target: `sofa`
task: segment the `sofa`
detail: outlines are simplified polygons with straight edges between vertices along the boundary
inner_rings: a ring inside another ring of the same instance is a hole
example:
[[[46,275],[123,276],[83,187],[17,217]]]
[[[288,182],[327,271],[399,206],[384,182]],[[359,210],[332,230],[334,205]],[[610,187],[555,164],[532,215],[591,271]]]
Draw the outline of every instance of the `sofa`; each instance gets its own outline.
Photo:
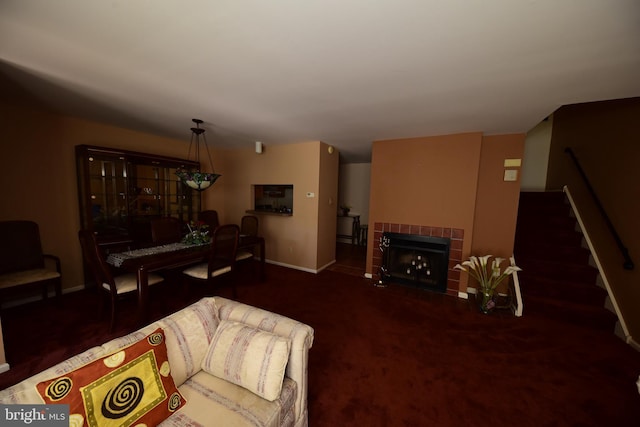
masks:
[[[191,305],[132,333],[87,350],[0,392],[0,404],[47,404],[64,403],[70,405],[70,425],[102,425],[101,421],[110,418],[111,425],[212,426],[308,426],[307,398],[308,354],[313,342],[314,332],[310,326],[277,314],[221,297],[206,297]],[[128,410],[120,400],[117,407],[109,403],[122,395],[128,398],[135,393],[141,394]],[[123,418],[113,424],[114,416]]]

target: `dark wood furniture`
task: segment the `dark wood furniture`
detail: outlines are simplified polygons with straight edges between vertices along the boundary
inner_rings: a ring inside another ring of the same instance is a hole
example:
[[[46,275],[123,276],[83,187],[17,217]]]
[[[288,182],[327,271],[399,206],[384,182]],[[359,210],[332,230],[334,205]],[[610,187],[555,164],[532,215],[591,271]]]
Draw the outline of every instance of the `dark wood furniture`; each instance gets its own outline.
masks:
[[[47,298],[49,285],[52,285],[55,291],[56,297],[61,297],[61,266],[60,259],[55,255],[43,254],[38,224],[32,221],[22,220],[13,220],[11,221],[0,221],[0,296],[10,293],[14,293],[27,287],[36,287],[41,288],[43,300]]]
[[[360,215],[351,213],[342,213],[338,214],[338,218],[351,218],[352,220],[351,231],[351,235],[341,234],[336,235],[339,238],[346,238],[351,239],[351,244],[356,244],[359,242],[360,228]]]
[[[196,219],[200,210],[200,193],[183,184],[175,174],[177,169],[198,167],[198,163],[182,159],[108,148],[84,145],[78,145],[76,149],[78,192],[80,210],[81,228],[95,232],[99,244],[105,247],[112,245],[112,250],[119,246],[144,246],[152,243],[151,222],[154,218],[167,217],[175,217],[184,223]]]
[[[219,222],[218,214],[216,210],[204,210],[199,213],[198,219],[203,222],[209,226],[209,233],[213,233],[216,228],[220,225]]]
[[[240,228],[234,224],[228,224],[219,226],[215,229],[211,237],[211,242],[208,260],[203,263],[189,267],[183,271],[183,274],[188,277],[187,284],[192,279],[210,284],[218,277],[228,273],[233,273],[235,266],[240,232]],[[235,281],[233,279],[233,297],[237,298],[237,291]]]
[[[107,262],[124,270],[130,272],[135,273],[137,278],[138,302],[139,317],[141,321],[146,320],[147,314],[149,274],[153,272],[168,269],[172,269],[198,263],[208,259],[211,251],[211,245],[202,245],[200,246],[191,246],[180,250],[158,253],[124,260],[122,264],[114,265],[112,257],[107,258]],[[261,255],[260,259],[261,279],[265,280],[265,240],[261,237],[244,236],[239,238],[238,249],[250,247],[259,246]]]
[[[113,332],[116,319],[116,306],[118,299],[128,295],[132,295],[137,293],[138,287],[136,274],[130,273],[114,276],[109,265],[107,264],[94,232],[87,230],[81,230],[78,234],[84,258],[95,281],[101,290],[103,295],[107,296],[110,303],[110,325],[109,330]],[[147,276],[146,280],[148,285],[153,285],[163,281],[163,277],[152,274]],[[104,304],[101,304],[101,313]]]
[[[158,218],[152,219],[150,225],[151,229],[152,243],[155,245],[160,245],[182,241],[183,233],[183,224],[178,218],[170,217],[164,217],[162,218]]]

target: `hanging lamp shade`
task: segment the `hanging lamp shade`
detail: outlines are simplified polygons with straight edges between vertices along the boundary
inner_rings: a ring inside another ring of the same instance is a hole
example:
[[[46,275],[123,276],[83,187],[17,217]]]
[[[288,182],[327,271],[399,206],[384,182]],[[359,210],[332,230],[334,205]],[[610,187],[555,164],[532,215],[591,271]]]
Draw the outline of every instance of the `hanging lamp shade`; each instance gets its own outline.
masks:
[[[204,190],[210,187],[221,175],[214,173],[213,165],[205,136],[205,130],[199,127],[204,122],[199,119],[191,119],[197,126],[191,128],[192,133],[190,143],[188,155],[188,160],[192,160],[192,149],[194,153],[194,159],[198,164],[198,169],[185,169],[181,168],[176,170],[176,174],[184,184],[195,190],[200,191]],[[200,169],[200,147],[201,139],[209,161],[211,172],[202,172]]]

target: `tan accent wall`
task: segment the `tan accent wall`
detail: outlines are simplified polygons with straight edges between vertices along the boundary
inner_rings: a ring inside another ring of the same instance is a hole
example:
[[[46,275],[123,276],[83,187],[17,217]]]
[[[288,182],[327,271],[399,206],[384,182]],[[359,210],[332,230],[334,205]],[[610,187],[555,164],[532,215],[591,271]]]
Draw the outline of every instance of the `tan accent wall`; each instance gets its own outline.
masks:
[[[479,133],[460,134],[395,140],[377,141],[373,143],[370,203],[370,223],[417,224],[464,230],[462,256],[464,260],[471,254],[483,255],[488,250],[495,255],[512,256],[519,192],[519,182],[504,182],[503,158],[521,158],[524,150],[524,134],[486,137]],[[373,241],[368,247],[366,268],[368,273],[375,274],[372,270],[373,251],[377,249],[378,242]],[[458,292],[467,292],[467,276],[461,275]],[[374,239],[373,230],[369,231],[369,238]]]
[[[638,139],[638,119],[640,115],[640,98],[627,99],[565,106],[554,113],[553,129],[547,178],[547,189],[561,189],[564,185],[568,186],[577,204],[590,236],[630,333],[636,342],[640,342],[640,248],[640,184],[640,145]],[[622,255],[570,158],[564,151],[567,146],[572,148],[619,235],[636,265],[634,270],[624,270]]]
[[[478,182],[473,230],[472,253],[481,255],[488,254],[507,258],[513,255],[520,187],[521,167],[504,167],[504,159],[522,159],[524,148],[525,134],[514,134],[510,135],[483,136]],[[517,181],[504,181],[504,169],[511,169],[517,171]]]
[[[0,220],[27,219],[37,222],[40,228],[43,250],[59,256],[61,260],[64,289],[83,286],[82,257],[77,235],[80,226],[74,149],[76,145],[85,144],[137,151],[181,158],[187,157],[190,133],[189,123],[185,123],[185,139],[165,138],[70,117],[0,103],[0,139],[3,145],[0,160],[0,178],[3,185],[3,196],[0,205]],[[254,150],[221,150],[215,148],[215,141],[209,141],[215,168],[222,176],[211,189],[203,192],[203,207],[219,211],[221,221],[239,223],[241,217],[251,205],[250,185],[257,183],[276,184],[294,184],[296,204],[293,217],[261,217],[261,230],[265,232],[268,259],[300,268],[313,270],[335,259],[335,247],[329,248],[335,241],[335,208],[331,217],[319,208],[321,189],[324,194],[323,201],[337,197],[338,151],[325,160],[326,144],[319,142],[265,147],[264,155],[257,155]],[[319,239],[319,217],[326,230]],[[315,192],[316,198],[306,198],[306,192]],[[330,190],[332,180],[336,181],[335,190]]]
[[[283,216],[264,214],[257,214],[260,222],[259,228],[266,241],[266,258],[270,261],[311,271],[315,271],[335,259],[335,207],[328,208],[329,199],[335,201],[337,195],[338,151],[329,156],[326,143],[316,142],[282,145],[265,145],[262,154],[257,154],[254,149],[245,149],[223,150],[220,154],[219,163],[223,165],[215,169],[223,175],[225,196],[223,204],[213,203],[207,199],[205,205],[210,209],[215,209],[223,212],[220,218],[221,223],[238,223],[246,211],[253,208],[253,195],[252,184],[292,184],[294,188],[293,216]],[[313,193],[315,197],[307,197],[307,193]],[[327,214],[329,208],[331,215]]]
[[[79,144],[86,144],[152,153],[185,158],[188,148],[188,123],[185,140],[170,139],[35,110],[28,110],[0,104],[0,139],[3,145],[0,160],[0,177],[4,188],[0,211],[0,220],[26,219],[35,221],[39,226],[44,251],[59,256],[61,260],[63,288],[83,286],[82,259],[77,234],[80,225],[74,147]]]

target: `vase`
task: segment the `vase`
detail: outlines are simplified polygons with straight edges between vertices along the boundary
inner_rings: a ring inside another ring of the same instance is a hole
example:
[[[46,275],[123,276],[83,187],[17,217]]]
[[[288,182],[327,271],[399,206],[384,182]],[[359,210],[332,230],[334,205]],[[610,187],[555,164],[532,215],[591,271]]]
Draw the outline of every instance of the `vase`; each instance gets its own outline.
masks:
[[[493,291],[484,291],[480,290],[478,294],[479,307],[481,312],[485,314],[490,314],[494,309],[496,305]]]

